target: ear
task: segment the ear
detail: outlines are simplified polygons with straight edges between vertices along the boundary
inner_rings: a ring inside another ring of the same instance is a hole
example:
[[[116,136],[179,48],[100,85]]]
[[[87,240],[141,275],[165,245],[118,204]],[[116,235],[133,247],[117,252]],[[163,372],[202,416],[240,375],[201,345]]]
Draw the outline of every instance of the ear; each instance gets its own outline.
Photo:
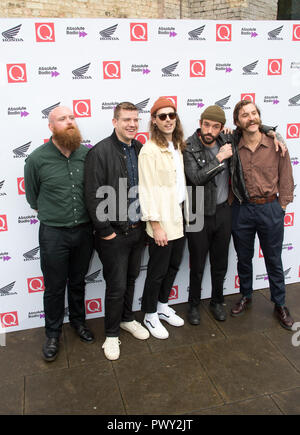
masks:
[[[113,127],[115,128],[117,123],[117,119],[115,118],[113,118],[112,121]]]

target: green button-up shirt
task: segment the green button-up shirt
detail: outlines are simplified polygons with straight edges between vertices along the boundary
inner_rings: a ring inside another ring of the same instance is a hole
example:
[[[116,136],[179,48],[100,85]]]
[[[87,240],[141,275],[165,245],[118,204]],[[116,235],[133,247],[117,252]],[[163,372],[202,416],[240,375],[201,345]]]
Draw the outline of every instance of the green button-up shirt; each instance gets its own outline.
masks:
[[[64,227],[73,227],[91,220],[85,207],[83,181],[84,183],[84,163],[88,149],[82,145],[67,158],[63,155],[53,143],[51,138],[48,142],[42,145],[32,152],[26,160],[24,172],[25,190],[27,200],[31,207],[38,211],[38,217],[41,222],[49,226]]]

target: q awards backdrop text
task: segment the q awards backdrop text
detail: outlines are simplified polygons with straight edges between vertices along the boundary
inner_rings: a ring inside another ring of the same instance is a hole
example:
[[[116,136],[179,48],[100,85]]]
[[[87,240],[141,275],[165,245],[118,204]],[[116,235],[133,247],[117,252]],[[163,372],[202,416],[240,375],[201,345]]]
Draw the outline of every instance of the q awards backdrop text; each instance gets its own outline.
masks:
[[[57,105],[67,105],[73,109],[84,139],[84,145],[89,148],[112,132],[113,107],[120,101],[132,101],[140,110],[140,131],[137,138],[143,143],[148,137],[148,126],[151,106],[159,96],[166,96],[175,103],[182,120],[186,138],[196,130],[201,112],[209,105],[217,104],[225,110],[228,125],[232,126],[232,113],[235,103],[241,99],[249,99],[259,104],[264,124],[277,125],[288,146],[294,171],[295,185],[295,201],[288,206],[285,218],[285,236],[283,248],[283,264],[287,283],[299,281],[299,217],[300,151],[300,22],[260,21],[252,22],[232,21],[91,19],[0,19],[1,62],[0,66],[1,100],[0,116],[2,139],[0,170],[0,324],[5,332],[44,326],[43,300],[44,284],[40,266],[38,235],[39,222],[35,211],[28,206],[25,198],[23,172],[25,158],[50,137],[46,115]],[[94,253],[86,280],[86,318],[104,316],[105,284],[99,259]],[[170,303],[186,302],[188,297],[189,259],[187,249],[170,296]],[[269,283],[260,246],[256,239],[253,277],[255,289],[268,287]],[[229,268],[224,285],[226,294],[239,292],[235,252],[231,242]],[[137,282],[133,309],[139,311],[148,258],[147,249],[142,260],[141,272]],[[209,267],[207,263],[203,283],[203,298],[209,297],[211,290]],[[68,304],[66,299],[66,322],[68,319]]]

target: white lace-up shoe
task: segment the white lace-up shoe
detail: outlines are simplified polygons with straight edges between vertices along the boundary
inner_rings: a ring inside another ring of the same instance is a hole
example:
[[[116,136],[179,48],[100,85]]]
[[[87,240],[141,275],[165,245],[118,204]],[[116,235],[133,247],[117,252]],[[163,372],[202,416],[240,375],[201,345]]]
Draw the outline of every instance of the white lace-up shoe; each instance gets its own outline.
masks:
[[[173,326],[179,327],[184,325],[184,320],[175,313],[175,310],[168,306],[167,304],[161,304],[158,308],[158,315],[159,319],[166,321],[168,323]],[[163,308],[162,310],[162,305],[164,305]]]
[[[145,315],[144,322],[145,325],[153,336],[156,338],[161,339],[166,339],[170,336],[167,330],[161,323],[158,317],[157,313],[151,313],[150,315],[148,314]]]
[[[105,355],[108,360],[116,360],[119,358],[120,354],[120,350],[119,346],[121,343],[118,337],[106,337],[106,339],[102,346]]]
[[[121,322],[120,324],[120,328],[130,333],[136,338],[142,340],[148,339],[150,335],[147,329],[143,327],[140,323],[134,320],[133,321],[127,322]]]

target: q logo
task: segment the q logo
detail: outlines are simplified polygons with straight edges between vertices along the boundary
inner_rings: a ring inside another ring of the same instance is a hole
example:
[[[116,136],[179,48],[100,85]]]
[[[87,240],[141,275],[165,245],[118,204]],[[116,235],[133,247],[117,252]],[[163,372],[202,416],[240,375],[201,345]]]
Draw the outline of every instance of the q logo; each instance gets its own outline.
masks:
[[[86,307],[86,314],[91,314],[98,313],[102,312],[102,307],[101,298],[97,298],[99,299],[95,299],[87,300],[85,301]]]
[[[285,227],[290,226],[294,226],[294,212],[290,213],[286,213],[284,217],[284,225]]]
[[[300,41],[300,24],[294,24],[293,27],[293,35],[292,40],[295,41]]]
[[[91,117],[91,103],[89,99],[85,100],[73,100],[73,112],[76,118],[81,117],[79,118],[87,117]]]
[[[7,222],[7,216],[5,215],[0,215],[0,232],[8,231]]]
[[[216,41],[225,41],[230,42],[232,37],[232,25],[230,24],[217,24],[216,27]]]
[[[170,294],[168,299],[171,300],[172,300],[178,299],[178,285],[176,285],[172,287]]]
[[[239,277],[237,274],[235,277],[235,288],[240,288],[240,282]]]
[[[190,60],[190,77],[205,77],[206,73],[206,61],[204,60]]]
[[[120,61],[104,61],[103,64],[103,78],[106,79],[120,79],[121,77],[121,72]]]
[[[0,321],[3,328],[5,328],[13,326],[18,326],[18,316],[17,311],[12,311],[14,312],[0,313]]]
[[[300,137],[300,123],[295,123],[291,124],[287,124],[287,136],[286,134],[287,139],[295,139],[295,138],[299,139]]]
[[[177,110],[177,96],[163,96],[163,98],[166,98],[170,100],[172,104],[174,104]]]
[[[21,64],[7,64],[7,69],[8,83],[15,83],[20,82],[22,83],[27,82],[26,66],[27,65],[23,63]]]
[[[282,59],[268,59],[268,75],[281,75],[282,73]]]
[[[149,133],[147,132],[139,132],[135,137],[136,140],[140,142],[144,145],[147,141],[148,139],[149,141]]]
[[[148,40],[147,23],[130,23],[130,40],[133,41],[146,41]]]
[[[25,194],[25,188],[24,181],[24,177],[21,177],[17,178],[17,184],[18,190],[18,194],[21,195]]]
[[[35,23],[36,39],[37,42],[55,42],[55,40],[54,23]]]
[[[44,281],[43,277],[41,275],[40,277],[36,277],[30,278],[27,279],[28,291],[29,293],[33,293],[40,292],[45,290]]]
[[[241,94],[241,100],[248,100],[252,102],[253,103],[255,103],[255,93],[245,93]]]

